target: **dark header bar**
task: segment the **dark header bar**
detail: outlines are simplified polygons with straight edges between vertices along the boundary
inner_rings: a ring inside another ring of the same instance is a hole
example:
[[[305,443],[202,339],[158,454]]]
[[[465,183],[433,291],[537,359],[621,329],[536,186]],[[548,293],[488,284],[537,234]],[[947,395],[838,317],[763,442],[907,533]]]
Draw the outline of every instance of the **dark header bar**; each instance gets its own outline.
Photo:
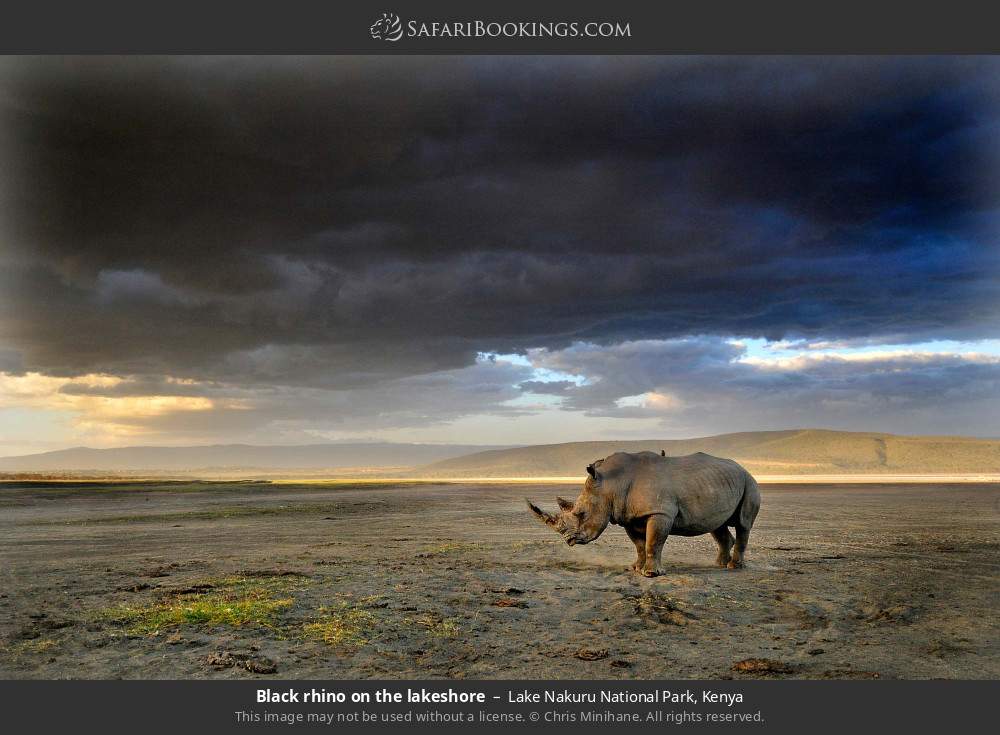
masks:
[[[517,0],[496,2],[381,0],[377,4],[331,0],[218,0],[195,3],[154,3],[123,0],[64,1],[40,0],[6,8],[0,28],[0,53],[604,53],[869,54],[997,53],[1000,49],[1000,34],[996,34],[995,6],[961,0],[938,4],[891,0],[879,2],[805,2],[801,0],[696,0],[657,2],[643,0],[528,2]]]

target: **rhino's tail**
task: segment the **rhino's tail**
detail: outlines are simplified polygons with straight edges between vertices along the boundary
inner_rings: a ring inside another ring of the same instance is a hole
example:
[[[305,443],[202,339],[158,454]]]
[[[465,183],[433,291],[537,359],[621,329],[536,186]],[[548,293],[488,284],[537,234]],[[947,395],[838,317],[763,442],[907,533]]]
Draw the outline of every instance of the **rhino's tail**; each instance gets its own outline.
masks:
[[[734,514],[737,520],[737,525],[742,528],[747,530],[751,529],[759,511],[761,499],[759,489],[756,481],[749,472],[745,472],[745,485],[743,495],[738,508]]]

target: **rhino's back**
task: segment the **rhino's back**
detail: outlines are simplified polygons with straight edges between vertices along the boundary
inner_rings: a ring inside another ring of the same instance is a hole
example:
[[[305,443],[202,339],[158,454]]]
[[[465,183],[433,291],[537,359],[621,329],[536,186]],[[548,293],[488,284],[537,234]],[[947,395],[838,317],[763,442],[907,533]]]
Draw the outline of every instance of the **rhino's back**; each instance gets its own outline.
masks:
[[[671,515],[674,519],[672,533],[679,535],[696,535],[709,532],[725,524],[737,509],[748,481],[748,472],[735,461],[700,453],[680,457],[636,456],[625,511],[626,521],[656,513]]]

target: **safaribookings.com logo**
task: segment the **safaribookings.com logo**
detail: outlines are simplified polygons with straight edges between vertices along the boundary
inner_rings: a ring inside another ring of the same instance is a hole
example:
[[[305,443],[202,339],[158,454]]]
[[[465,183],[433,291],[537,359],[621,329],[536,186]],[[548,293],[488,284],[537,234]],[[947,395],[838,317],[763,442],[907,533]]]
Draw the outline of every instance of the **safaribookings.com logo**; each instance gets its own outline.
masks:
[[[371,37],[376,40],[381,40],[394,42],[399,40],[403,34],[403,28],[399,16],[391,13],[383,13],[382,17],[370,27]]]
[[[395,13],[384,13],[370,28],[371,38],[394,43],[404,37],[411,38],[624,38],[631,37],[630,23],[621,21],[552,21],[500,22],[477,20],[468,21],[430,22],[408,20],[405,25]]]

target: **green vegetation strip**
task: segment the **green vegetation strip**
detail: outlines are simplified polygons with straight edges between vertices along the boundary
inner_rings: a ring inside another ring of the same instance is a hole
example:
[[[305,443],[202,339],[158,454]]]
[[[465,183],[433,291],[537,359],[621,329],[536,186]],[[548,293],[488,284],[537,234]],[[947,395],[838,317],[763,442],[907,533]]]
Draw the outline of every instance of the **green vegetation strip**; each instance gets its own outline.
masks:
[[[151,635],[167,628],[188,624],[209,626],[222,625],[234,627],[249,626],[275,628],[280,612],[292,606],[294,599],[287,594],[296,584],[287,578],[252,578],[237,576],[199,583],[197,591],[178,593],[147,605],[123,605],[103,610],[99,617],[126,625],[126,632],[135,635]],[[304,581],[297,579],[299,585]]]
[[[336,594],[333,602],[316,610],[304,623],[282,622],[282,615],[295,605],[293,594],[313,584],[313,580],[300,577],[260,577],[240,575],[225,578],[205,580],[145,605],[124,605],[103,609],[97,618],[122,625],[129,635],[148,636],[186,625],[204,627],[224,626],[267,628],[284,638],[296,636],[314,640],[339,648],[358,648],[374,642],[409,636],[415,631],[432,639],[455,638],[460,632],[457,621],[431,613],[418,613],[403,616],[389,608],[389,604],[379,594],[356,598],[349,594]]]
[[[355,512],[350,504],[291,504],[268,506],[230,506],[208,510],[167,513],[126,515],[63,520],[45,520],[28,522],[22,525],[48,526],[52,525],[79,526],[150,522],[167,522],[208,520],[260,516],[273,516],[291,514],[316,514],[347,515]]]
[[[304,626],[303,631],[307,637],[313,638],[335,647],[360,647],[376,641],[385,641],[419,631],[431,638],[444,639],[457,637],[461,630],[455,620],[430,614],[400,617],[392,612],[383,609],[376,596],[356,600],[341,600],[333,605],[320,608],[318,618]]]
[[[379,628],[379,620],[373,611],[353,607],[348,602],[342,601],[332,606],[319,608],[319,619],[304,626],[306,636],[320,640],[332,646],[361,646],[366,644],[376,636]]]

